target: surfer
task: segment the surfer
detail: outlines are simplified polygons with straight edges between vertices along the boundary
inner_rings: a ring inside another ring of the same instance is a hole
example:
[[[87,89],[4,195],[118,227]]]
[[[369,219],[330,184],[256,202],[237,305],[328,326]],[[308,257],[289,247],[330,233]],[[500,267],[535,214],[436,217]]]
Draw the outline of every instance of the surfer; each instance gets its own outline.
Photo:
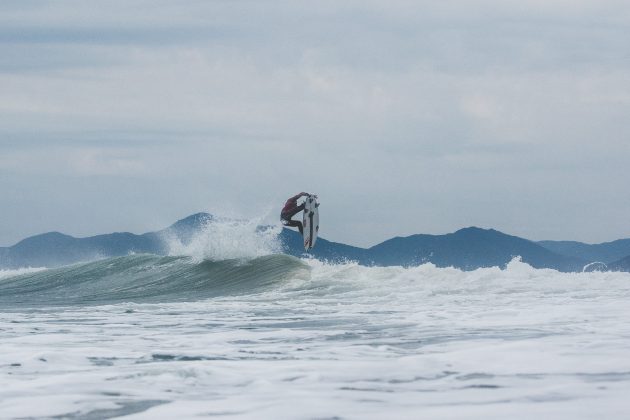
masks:
[[[303,234],[303,225],[300,221],[290,219],[295,215],[300,212],[304,210],[305,205],[303,203],[300,205],[297,204],[298,199],[305,196],[311,195],[305,192],[301,192],[287,200],[281,212],[280,218],[283,225],[289,227],[298,227],[300,234]]]

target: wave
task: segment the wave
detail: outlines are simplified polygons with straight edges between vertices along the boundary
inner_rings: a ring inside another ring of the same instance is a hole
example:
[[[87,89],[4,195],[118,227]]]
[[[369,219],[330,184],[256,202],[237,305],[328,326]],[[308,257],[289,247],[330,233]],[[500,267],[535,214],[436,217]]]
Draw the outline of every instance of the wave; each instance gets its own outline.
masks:
[[[347,298],[351,301],[382,300],[385,306],[395,296],[398,303],[408,300],[413,305],[436,296],[480,296],[531,293],[565,293],[571,289],[578,298],[586,288],[591,293],[595,285],[601,286],[600,294],[615,293],[629,288],[630,274],[607,272],[563,273],[550,269],[536,269],[515,258],[504,268],[495,267],[466,271],[454,268],[440,268],[430,263],[415,267],[368,267],[355,263],[331,264],[316,260],[302,260],[282,253],[247,259],[206,260],[198,261],[192,256],[158,256],[145,254],[120,257],[35,272],[16,272],[0,280],[0,309],[63,306],[103,305],[130,302],[137,303],[188,302],[239,295],[244,299],[281,299],[294,301],[305,299],[343,300]]]
[[[131,255],[24,274],[4,278],[0,283],[0,307],[94,305],[128,302],[149,303],[200,300],[218,296],[253,293],[267,290],[284,281],[296,278],[307,278],[310,274],[309,266],[295,257],[280,254],[263,256],[250,259],[204,260],[200,261],[188,256]]]
[[[19,275],[37,272],[42,271],[46,269],[45,267],[23,267],[25,268],[13,269],[0,269],[0,280],[5,278],[14,277]]]

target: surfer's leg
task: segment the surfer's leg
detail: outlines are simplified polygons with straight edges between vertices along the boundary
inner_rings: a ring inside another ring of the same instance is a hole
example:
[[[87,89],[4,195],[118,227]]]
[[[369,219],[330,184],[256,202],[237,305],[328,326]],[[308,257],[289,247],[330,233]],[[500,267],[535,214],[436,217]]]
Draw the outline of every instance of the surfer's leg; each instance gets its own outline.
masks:
[[[303,227],[302,222],[295,220],[289,220],[285,222],[284,225],[290,227],[297,227],[299,230],[301,235],[302,233],[303,235]]]
[[[303,234],[303,225],[300,221],[290,219],[298,213],[304,210],[304,204],[300,205],[290,212],[284,213],[281,214],[281,220],[283,225],[289,227],[298,227],[300,234]]]

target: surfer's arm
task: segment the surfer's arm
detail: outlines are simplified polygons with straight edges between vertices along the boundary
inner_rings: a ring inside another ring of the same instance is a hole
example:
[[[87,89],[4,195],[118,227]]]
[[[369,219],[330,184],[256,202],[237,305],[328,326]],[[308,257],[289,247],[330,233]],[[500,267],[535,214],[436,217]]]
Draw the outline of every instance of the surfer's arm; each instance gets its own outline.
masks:
[[[289,200],[293,201],[297,201],[300,198],[306,196],[310,195],[309,194],[305,192],[300,192],[300,193],[289,199]]]

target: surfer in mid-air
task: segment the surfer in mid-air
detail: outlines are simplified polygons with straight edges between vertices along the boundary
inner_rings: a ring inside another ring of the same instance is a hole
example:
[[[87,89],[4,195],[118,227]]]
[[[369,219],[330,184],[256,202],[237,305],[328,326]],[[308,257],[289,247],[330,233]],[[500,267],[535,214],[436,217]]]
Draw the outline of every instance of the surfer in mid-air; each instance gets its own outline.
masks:
[[[281,212],[281,216],[280,218],[283,225],[289,227],[298,227],[300,234],[303,234],[303,225],[300,221],[290,219],[295,215],[300,212],[304,210],[305,204],[303,203],[299,205],[297,204],[298,200],[302,197],[307,197],[311,194],[305,192],[301,192],[287,200]]]

